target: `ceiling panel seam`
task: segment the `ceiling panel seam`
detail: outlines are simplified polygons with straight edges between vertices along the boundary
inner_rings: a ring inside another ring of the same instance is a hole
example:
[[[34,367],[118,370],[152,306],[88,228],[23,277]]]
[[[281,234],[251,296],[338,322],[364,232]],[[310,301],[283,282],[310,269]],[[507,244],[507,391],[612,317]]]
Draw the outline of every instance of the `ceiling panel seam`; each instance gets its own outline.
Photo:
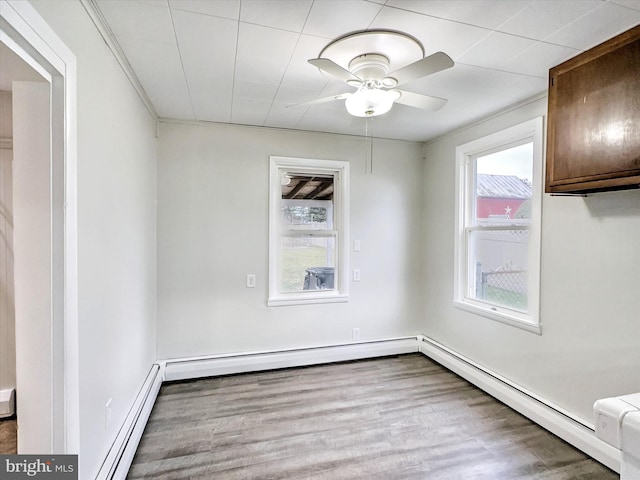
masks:
[[[282,85],[282,83],[290,66],[301,38],[303,34],[302,33],[306,25],[310,14],[313,7],[313,1],[308,9],[307,14],[304,21],[302,26],[299,32],[291,32],[298,33],[298,37],[295,45],[291,53],[287,66],[284,70],[279,82],[278,86],[273,96],[268,110],[263,122],[263,127],[267,122],[270,115],[274,104]],[[295,124],[299,123],[299,121]]]
[[[236,71],[237,73],[238,58],[240,38],[240,22],[241,24],[240,16],[242,9],[240,2],[238,17],[236,24],[236,37],[233,68],[232,77],[231,99],[229,117],[229,122],[233,124],[233,115],[235,99]]]
[[[180,63],[181,69],[188,95],[192,114],[196,119],[195,107],[194,109],[193,100],[189,83],[186,73],[183,59],[179,41],[178,40],[173,13],[171,6],[169,5],[168,11],[171,22],[171,26],[173,33]]]

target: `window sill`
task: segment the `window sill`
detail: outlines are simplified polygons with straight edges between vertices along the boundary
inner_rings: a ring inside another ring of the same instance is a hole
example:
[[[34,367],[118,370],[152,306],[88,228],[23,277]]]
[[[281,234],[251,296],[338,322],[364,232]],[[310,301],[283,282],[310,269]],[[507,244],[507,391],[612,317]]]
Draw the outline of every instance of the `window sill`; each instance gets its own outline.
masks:
[[[346,294],[341,294],[338,292],[332,291],[325,293],[319,293],[315,292],[311,294],[299,293],[289,295],[269,298],[267,302],[267,306],[282,306],[303,305],[312,304],[335,303],[344,303],[348,302],[349,296]]]
[[[534,333],[540,335],[543,333],[539,322],[535,322],[529,321],[502,311],[494,311],[490,306],[485,307],[468,302],[456,299],[454,299],[453,303],[455,307],[484,317]]]

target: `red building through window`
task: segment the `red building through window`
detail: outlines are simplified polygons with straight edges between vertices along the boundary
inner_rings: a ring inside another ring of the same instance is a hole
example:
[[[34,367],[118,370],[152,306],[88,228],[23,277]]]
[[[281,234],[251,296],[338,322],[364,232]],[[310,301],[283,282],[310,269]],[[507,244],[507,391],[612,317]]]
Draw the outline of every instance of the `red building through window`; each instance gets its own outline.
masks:
[[[530,215],[527,208],[523,204],[532,198],[532,188],[530,184],[514,175],[501,175],[477,174],[476,194],[476,218],[488,218],[492,217],[513,218],[529,218]]]

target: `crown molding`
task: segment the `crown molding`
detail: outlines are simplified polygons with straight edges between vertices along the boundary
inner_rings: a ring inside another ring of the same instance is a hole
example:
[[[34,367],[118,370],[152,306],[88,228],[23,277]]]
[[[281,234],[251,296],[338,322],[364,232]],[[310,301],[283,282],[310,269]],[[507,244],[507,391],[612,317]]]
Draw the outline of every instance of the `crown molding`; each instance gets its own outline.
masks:
[[[83,6],[110,50],[150,114],[157,123],[158,115],[152,103],[138,78],[128,60],[124,52],[107,22],[96,1],[97,0],[80,0]]]

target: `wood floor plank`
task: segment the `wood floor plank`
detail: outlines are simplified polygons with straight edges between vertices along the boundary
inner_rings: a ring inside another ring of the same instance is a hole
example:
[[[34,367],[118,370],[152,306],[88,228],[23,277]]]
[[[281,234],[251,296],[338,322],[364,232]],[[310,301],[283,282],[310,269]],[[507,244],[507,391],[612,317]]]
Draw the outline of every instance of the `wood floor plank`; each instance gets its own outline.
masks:
[[[0,454],[16,454],[17,450],[17,421],[14,417],[13,419],[4,419],[0,420]]]
[[[400,356],[291,369],[226,376],[163,385],[129,472],[129,479],[307,479],[311,480],[368,479],[413,479],[446,480],[492,479],[605,480],[619,478],[616,474],[420,353]]]

